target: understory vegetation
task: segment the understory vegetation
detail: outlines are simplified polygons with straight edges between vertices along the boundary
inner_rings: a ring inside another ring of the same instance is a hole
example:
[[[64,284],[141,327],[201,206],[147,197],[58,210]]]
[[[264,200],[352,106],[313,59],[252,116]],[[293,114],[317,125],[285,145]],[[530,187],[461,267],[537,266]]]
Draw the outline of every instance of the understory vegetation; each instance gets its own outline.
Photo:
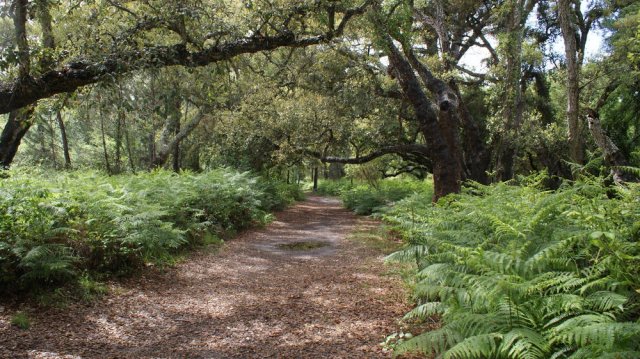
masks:
[[[270,218],[269,211],[283,208],[288,204],[303,197],[297,186],[283,184],[243,172],[226,169],[218,169],[200,173],[185,172],[178,174],[161,170],[134,175],[109,176],[93,171],[80,171],[65,173],[48,173],[37,171],[18,170],[3,180],[0,190],[0,288],[2,292],[60,286],[66,283],[87,281],[86,273],[120,275],[146,264],[161,264],[171,262],[181,248],[217,242],[248,226],[266,223]]]
[[[397,353],[415,352],[449,358],[640,358],[640,244],[640,187],[634,184],[623,187],[606,187],[600,178],[584,178],[575,182],[567,182],[555,191],[546,190],[542,184],[546,178],[543,174],[488,186],[470,182],[461,193],[443,198],[434,206],[429,192],[418,192],[380,211],[380,215],[405,237],[406,247],[388,257],[389,261],[401,261],[415,264],[416,270],[412,286],[412,294],[417,306],[404,317],[409,322],[440,318],[441,327],[403,341],[396,346]],[[376,193],[371,187],[366,195],[363,190],[357,197],[363,202]]]
[[[360,215],[369,215],[379,210],[383,210],[387,206],[395,202],[414,194],[419,193],[426,198],[433,195],[433,187],[430,181],[423,181],[407,178],[398,178],[379,181],[356,181],[356,182],[345,180],[331,181],[333,180],[324,181],[319,184],[317,193],[324,195],[328,195],[339,196],[342,200],[345,207]]]

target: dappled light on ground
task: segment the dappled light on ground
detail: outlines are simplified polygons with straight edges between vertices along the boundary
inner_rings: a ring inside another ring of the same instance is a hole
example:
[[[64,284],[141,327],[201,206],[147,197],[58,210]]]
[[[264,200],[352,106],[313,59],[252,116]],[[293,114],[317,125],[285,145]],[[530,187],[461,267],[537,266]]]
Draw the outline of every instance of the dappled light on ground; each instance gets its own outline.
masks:
[[[193,255],[177,266],[166,271],[154,270],[137,279],[114,285],[110,295],[90,305],[73,304],[71,308],[33,313],[32,327],[25,332],[10,326],[0,326],[0,357],[61,357],[68,355],[86,358],[101,357],[163,357],[249,358],[254,357],[338,357],[361,358],[390,357],[380,346],[386,335],[397,330],[397,320],[408,309],[400,279],[386,275],[381,253],[357,241],[346,240],[346,236],[357,227],[373,227],[376,223],[366,219],[358,218],[342,208],[337,200],[313,197],[306,201],[278,214],[276,220],[265,228],[247,232],[226,244],[219,253],[203,250]],[[322,246],[296,250],[281,248],[280,243],[322,243]]]

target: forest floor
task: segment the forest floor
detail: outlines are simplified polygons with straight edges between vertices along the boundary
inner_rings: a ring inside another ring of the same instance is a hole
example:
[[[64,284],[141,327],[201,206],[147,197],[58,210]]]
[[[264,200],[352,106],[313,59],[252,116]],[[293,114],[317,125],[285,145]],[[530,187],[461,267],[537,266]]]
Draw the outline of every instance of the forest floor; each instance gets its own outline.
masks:
[[[388,244],[368,242],[365,233],[379,231],[379,222],[356,216],[341,207],[339,200],[312,196],[276,215],[276,219],[266,227],[247,231],[215,250],[205,248],[194,253],[170,268],[145,270],[141,276],[110,284],[110,293],[89,303],[74,302],[60,308],[24,308],[31,320],[31,328],[22,330],[10,324],[14,304],[0,308],[0,357],[5,358],[383,358],[392,356],[380,345],[387,335],[400,330],[399,318],[409,310],[406,289],[398,275],[383,263],[384,250],[389,250]]]

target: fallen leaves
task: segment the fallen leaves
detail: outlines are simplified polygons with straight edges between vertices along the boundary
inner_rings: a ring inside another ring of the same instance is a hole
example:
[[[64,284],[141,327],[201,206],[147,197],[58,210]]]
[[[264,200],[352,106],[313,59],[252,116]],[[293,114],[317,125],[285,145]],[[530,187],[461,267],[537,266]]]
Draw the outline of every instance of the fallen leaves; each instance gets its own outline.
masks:
[[[246,232],[226,244],[217,254],[202,249],[170,270],[147,269],[142,276],[117,284],[118,289],[93,305],[76,303],[69,308],[33,312],[35,325],[25,333],[3,324],[12,308],[0,312],[0,357],[83,358],[219,357],[230,358],[302,358],[339,357],[358,358],[391,357],[391,353],[383,352],[380,344],[387,335],[398,330],[397,320],[408,308],[408,304],[397,298],[405,298],[400,278],[387,275],[379,251],[357,241],[346,241],[345,236],[359,224],[376,225],[373,221],[357,217],[341,208],[338,201],[313,196],[306,201],[278,214],[276,221],[264,228]],[[279,243],[307,241],[311,239],[327,243],[326,247],[292,251],[277,248]]]

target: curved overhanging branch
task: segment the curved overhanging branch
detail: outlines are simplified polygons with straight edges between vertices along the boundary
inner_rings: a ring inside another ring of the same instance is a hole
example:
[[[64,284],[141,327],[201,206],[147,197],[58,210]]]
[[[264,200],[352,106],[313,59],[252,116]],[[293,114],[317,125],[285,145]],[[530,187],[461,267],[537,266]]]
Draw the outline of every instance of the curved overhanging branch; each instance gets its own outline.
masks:
[[[308,151],[307,153],[323,162],[328,163],[357,164],[363,164],[388,154],[396,154],[401,156],[409,154],[417,155],[424,158],[428,158],[428,150],[427,146],[419,144],[403,144],[399,145],[386,146],[378,149],[364,156],[350,157],[344,157],[322,156],[321,153]]]
[[[272,37],[252,38],[244,39],[214,47],[198,52],[189,52],[184,44],[154,47],[122,54],[112,55],[104,60],[96,63],[89,63],[77,62],[67,65],[59,70],[53,70],[45,73],[38,78],[30,78],[26,80],[19,79],[13,83],[0,85],[0,113],[6,113],[59,93],[71,92],[80,87],[99,82],[114,75],[126,73],[139,68],[150,67],[165,67],[179,65],[187,67],[196,67],[230,59],[241,54],[252,53],[275,49],[281,47],[301,47],[319,43],[327,38],[323,35],[310,38],[296,39],[293,33],[288,32]]]
[[[340,35],[344,30],[348,21],[356,15],[363,13],[370,4],[369,0],[358,7],[344,11],[341,21],[336,29],[331,29],[326,33],[313,36],[299,37],[287,29],[273,36],[251,36],[211,47],[200,51],[188,51],[186,44],[177,44],[169,46],[154,46],[124,53],[112,54],[100,61],[92,63],[78,61],[66,64],[62,68],[46,72],[38,77],[25,77],[19,78],[9,83],[0,84],[0,114],[7,113],[59,93],[72,92],[80,87],[99,82],[108,78],[143,68],[155,68],[173,66],[198,67],[230,59],[240,55],[272,50],[282,47],[288,47],[292,48],[309,46],[327,42]]]

